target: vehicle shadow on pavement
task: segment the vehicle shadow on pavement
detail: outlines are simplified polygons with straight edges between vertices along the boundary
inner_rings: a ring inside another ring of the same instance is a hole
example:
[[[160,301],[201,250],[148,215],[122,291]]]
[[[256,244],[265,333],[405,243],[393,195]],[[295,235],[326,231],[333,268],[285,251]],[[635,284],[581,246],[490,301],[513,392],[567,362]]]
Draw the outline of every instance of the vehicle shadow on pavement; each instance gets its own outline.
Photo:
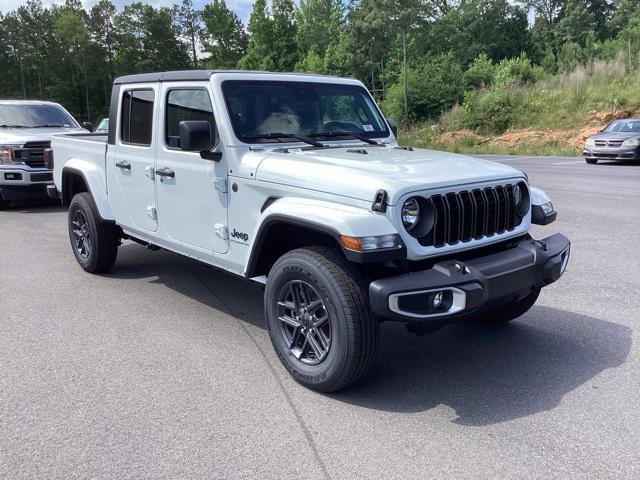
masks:
[[[33,200],[24,200],[12,202],[11,207],[0,209],[0,212],[7,212],[25,214],[39,214],[57,212],[65,210],[67,209],[61,205],[59,201],[47,199],[37,199]]]
[[[626,326],[554,308],[534,306],[526,315],[506,326],[489,327],[468,322],[457,323],[422,338],[412,337],[398,324],[383,324],[382,344],[376,362],[368,376],[348,390],[334,395],[336,399],[368,408],[396,412],[418,412],[443,404],[455,410],[457,424],[479,426],[507,421],[556,408],[564,395],[591,380],[604,370],[622,365],[630,352],[632,331]],[[590,388],[598,388],[597,381]]]
[[[599,160],[597,166],[626,166],[630,167],[634,166],[636,167],[640,167],[640,162],[634,161],[623,161],[619,160],[611,161],[607,161]]]
[[[457,322],[421,338],[409,333],[402,324],[387,321],[381,325],[381,343],[378,355],[369,373],[357,384],[341,392],[329,395],[333,399],[366,408],[385,411],[410,413],[424,411],[444,404],[456,412],[455,424],[482,426],[511,420],[555,408],[564,396],[595,377],[604,370],[622,365],[630,352],[632,330],[626,326],[559,309],[535,305],[526,315],[508,325],[500,327],[479,325],[472,322]],[[141,246],[128,244],[121,247],[116,267],[108,276],[118,278],[158,278],[151,281],[160,283],[192,299],[247,323],[265,329],[262,302],[262,286],[168,252],[146,252]],[[599,388],[596,380],[590,388]]]

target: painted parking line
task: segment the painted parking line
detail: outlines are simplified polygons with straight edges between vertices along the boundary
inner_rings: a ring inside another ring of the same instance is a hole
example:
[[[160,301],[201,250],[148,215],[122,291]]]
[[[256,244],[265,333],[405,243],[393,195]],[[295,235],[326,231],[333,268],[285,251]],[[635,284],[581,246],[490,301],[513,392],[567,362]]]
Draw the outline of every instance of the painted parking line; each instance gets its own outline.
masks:
[[[556,162],[552,164],[554,165],[566,165],[577,164],[581,164],[585,163],[584,160],[579,161],[561,162]]]

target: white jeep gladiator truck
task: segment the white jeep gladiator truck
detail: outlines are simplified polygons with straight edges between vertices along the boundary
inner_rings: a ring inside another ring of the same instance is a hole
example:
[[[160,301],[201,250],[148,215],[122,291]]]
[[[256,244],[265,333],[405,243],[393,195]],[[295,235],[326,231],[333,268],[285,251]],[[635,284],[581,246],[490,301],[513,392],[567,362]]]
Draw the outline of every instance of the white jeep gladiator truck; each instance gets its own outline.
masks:
[[[321,391],[335,391],[357,381],[369,367],[378,344],[379,322],[387,320],[405,322],[415,333],[423,333],[443,323],[470,317],[489,323],[503,323],[522,315],[535,303],[541,288],[557,280],[566,270],[571,242],[559,233],[537,241],[528,235],[532,223],[548,224],[557,216],[547,195],[529,185],[526,175],[508,166],[454,154],[398,146],[391,121],[385,119],[364,85],[357,80],[308,75],[249,72],[187,71],[125,76],[114,81],[108,135],[57,135],[53,141],[55,187],[50,190],[69,206],[68,227],[72,250],[81,267],[90,272],[105,272],[114,264],[121,239],[129,239],[154,249],[164,248],[265,284],[264,307],[269,336],[280,359],[291,375],[304,386]]]
[[[27,100],[0,100],[0,207],[8,207],[11,201],[47,195],[46,187],[53,184],[52,171],[47,167],[46,163],[52,135],[59,133],[86,132],[66,110],[58,104],[50,102]]]

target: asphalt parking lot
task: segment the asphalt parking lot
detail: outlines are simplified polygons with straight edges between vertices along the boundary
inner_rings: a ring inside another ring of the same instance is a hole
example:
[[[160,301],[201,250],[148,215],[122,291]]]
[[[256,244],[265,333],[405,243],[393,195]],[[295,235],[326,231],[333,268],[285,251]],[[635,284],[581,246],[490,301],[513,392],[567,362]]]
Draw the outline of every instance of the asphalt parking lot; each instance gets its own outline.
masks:
[[[505,478],[640,479],[640,353],[637,346],[640,324],[640,165],[601,164],[593,166],[573,158],[490,157],[526,171],[533,185],[545,189],[559,212],[557,223],[533,229],[538,238],[560,230],[573,240],[570,269],[561,281],[543,292],[537,305],[528,314],[505,328],[488,328],[462,322],[423,337],[416,337],[397,324],[384,324],[382,346],[372,371],[360,384],[338,394],[324,395],[305,390],[289,378],[272,350],[263,321],[261,287],[168,252],[151,252],[136,244],[125,243],[110,275],[89,276],[78,267],[69,247],[65,211],[57,206],[24,205],[0,212],[0,478],[90,478],[341,479],[372,478],[500,479]]]

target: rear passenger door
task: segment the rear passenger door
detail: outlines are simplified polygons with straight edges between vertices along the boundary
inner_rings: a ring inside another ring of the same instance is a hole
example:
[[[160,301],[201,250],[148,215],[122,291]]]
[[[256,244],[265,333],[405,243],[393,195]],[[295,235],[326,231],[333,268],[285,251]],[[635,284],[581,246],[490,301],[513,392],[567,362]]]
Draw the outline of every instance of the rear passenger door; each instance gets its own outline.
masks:
[[[109,194],[112,207],[119,223],[134,230],[155,232],[158,228],[154,183],[154,168],[157,142],[154,137],[154,118],[156,118],[158,85],[136,87],[127,85],[121,92],[117,126],[112,124],[111,128],[117,128],[115,154],[106,161],[113,163],[106,168],[112,180],[109,184],[113,186]]]
[[[160,122],[156,169],[170,172],[171,176],[156,176],[156,187],[158,206],[158,215],[161,227],[172,240],[180,244],[198,248],[205,254],[226,253],[228,249],[227,230],[227,169],[224,151],[221,160],[217,161],[202,159],[199,152],[189,152],[180,150],[179,123],[183,121],[209,121],[211,128],[212,138],[216,149],[221,148],[218,144],[216,125],[210,86],[209,82],[181,84],[177,82],[163,83],[160,98]]]

